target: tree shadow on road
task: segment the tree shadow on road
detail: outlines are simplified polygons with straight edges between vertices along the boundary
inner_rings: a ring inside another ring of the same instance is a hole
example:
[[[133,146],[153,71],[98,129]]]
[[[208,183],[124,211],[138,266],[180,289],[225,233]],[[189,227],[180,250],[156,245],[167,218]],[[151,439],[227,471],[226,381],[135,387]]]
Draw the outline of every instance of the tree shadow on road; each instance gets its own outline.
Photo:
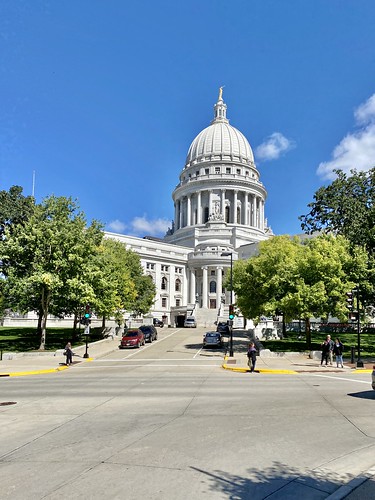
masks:
[[[370,390],[368,391],[362,391],[354,393],[348,393],[348,396],[365,399],[375,400],[375,392],[374,390]]]
[[[352,479],[352,474],[338,474],[326,469],[303,470],[288,466],[275,461],[272,466],[264,469],[249,468],[247,478],[217,470],[212,472],[193,467],[192,469],[204,475],[210,480],[209,487],[211,492],[221,493],[227,498],[233,500],[243,500],[247,499],[256,500],[284,498],[300,500],[302,498],[325,498]]]

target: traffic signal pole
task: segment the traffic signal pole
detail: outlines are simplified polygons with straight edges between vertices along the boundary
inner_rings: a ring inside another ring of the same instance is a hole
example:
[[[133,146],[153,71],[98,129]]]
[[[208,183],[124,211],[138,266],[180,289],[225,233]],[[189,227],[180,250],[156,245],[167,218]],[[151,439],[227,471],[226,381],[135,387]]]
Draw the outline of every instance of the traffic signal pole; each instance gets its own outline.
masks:
[[[357,365],[356,363],[357,368],[363,368],[364,364],[361,358],[360,347],[360,311],[359,307],[360,305],[359,300],[360,290],[358,285],[355,290],[356,290],[356,295],[357,315],[357,338],[358,350]]]

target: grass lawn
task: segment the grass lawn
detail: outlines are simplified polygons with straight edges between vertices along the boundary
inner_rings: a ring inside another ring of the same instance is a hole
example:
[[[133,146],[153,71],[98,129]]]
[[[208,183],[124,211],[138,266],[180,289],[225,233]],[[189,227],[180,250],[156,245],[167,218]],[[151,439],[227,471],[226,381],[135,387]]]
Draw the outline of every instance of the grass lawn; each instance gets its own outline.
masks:
[[[302,339],[298,339],[298,334],[296,333],[288,332],[283,340],[262,340],[263,347],[275,352],[303,352],[308,350],[304,337]],[[375,359],[375,333],[361,333],[360,339],[361,347],[361,357],[372,359]],[[344,356],[347,360],[351,353],[351,346],[357,347],[357,333],[340,333],[339,337],[344,346]],[[326,338],[327,333],[312,332],[312,350],[321,350],[321,344]],[[332,339],[335,340],[335,334],[331,334]],[[357,352],[355,349],[355,357],[357,356]]]
[[[40,334],[37,334],[35,328],[5,327],[0,327],[0,351],[22,352],[38,350],[40,345]],[[85,343],[85,339],[83,337],[83,329],[81,328],[81,335],[78,334],[78,329],[75,338],[73,335],[73,328],[47,328],[46,339],[46,350],[53,351],[59,349],[63,349],[68,341],[71,341],[73,346],[81,345]],[[94,333],[88,337],[90,342],[97,340],[102,337],[95,338],[98,337]]]

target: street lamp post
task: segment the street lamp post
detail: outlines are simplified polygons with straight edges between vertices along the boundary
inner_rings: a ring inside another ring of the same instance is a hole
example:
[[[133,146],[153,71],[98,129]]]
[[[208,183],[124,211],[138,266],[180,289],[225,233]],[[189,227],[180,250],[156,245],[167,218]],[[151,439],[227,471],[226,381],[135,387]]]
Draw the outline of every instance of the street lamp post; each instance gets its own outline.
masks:
[[[231,252],[223,252],[222,251],[221,256],[230,256],[230,291],[231,295],[230,296],[230,300],[231,310],[233,310],[233,253]],[[229,357],[233,357],[234,353],[233,352],[233,320],[231,319],[229,320],[230,332],[230,340]]]

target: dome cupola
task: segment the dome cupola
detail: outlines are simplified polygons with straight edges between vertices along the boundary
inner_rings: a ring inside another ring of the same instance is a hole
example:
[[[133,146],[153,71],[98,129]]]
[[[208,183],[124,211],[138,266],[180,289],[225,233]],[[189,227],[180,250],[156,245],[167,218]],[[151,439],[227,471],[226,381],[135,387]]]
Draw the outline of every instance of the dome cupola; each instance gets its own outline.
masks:
[[[253,165],[254,159],[253,153],[249,143],[243,134],[234,127],[230,125],[226,115],[227,107],[222,98],[222,92],[223,88],[221,87],[219,93],[218,99],[214,107],[214,118],[209,126],[200,132],[191,144],[186,159],[185,168],[187,168],[201,162],[210,161],[225,161]]]

